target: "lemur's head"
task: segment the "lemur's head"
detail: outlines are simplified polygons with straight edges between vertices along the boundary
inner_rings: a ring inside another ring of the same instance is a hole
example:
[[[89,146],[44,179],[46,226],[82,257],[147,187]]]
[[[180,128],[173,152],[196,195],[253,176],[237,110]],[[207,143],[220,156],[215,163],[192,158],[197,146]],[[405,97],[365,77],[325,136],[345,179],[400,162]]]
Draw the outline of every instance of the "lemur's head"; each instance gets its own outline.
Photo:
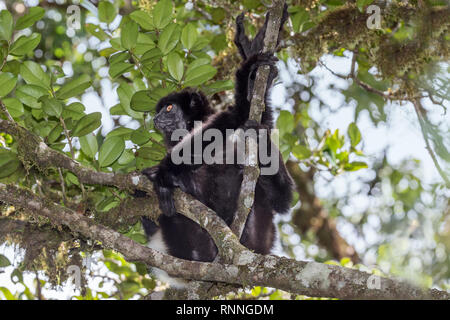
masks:
[[[191,131],[194,126],[194,121],[205,121],[210,115],[214,113],[213,109],[209,105],[208,100],[202,92],[187,88],[180,92],[174,92],[164,97],[157,103],[156,110],[156,114],[153,120],[156,128],[163,134],[167,145],[173,145],[177,143],[177,141],[171,141],[172,133],[177,129],[184,129]]]

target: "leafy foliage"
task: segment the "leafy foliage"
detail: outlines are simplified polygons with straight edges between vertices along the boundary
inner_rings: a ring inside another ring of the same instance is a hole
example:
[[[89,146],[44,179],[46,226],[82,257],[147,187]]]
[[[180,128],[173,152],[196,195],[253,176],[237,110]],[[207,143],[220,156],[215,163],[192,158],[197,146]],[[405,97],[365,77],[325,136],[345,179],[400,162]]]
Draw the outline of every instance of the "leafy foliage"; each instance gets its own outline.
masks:
[[[199,87],[215,101],[227,101],[226,91],[233,88],[232,75],[236,67],[236,51],[231,40],[233,19],[242,9],[251,10],[246,28],[253,36],[263,20],[267,2],[256,0],[238,2],[234,1],[192,1],[135,1],[132,7],[126,7],[123,0],[101,0],[97,6],[87,4],[81,8],[81,30],[72,30],[65,24],[70,18],[63,5],[26,7],[25,13],[19,13],[12,4],[0,12],[0,97],[2,105],[16,122],[42,138],[48,146],[71,157],[82,165],[100,172],[131,172],[157,164],[166,153],[160,133],[153,127],[152,119],[157,101],[170,92],[187,87]],[[331,113],[335,111],[321,96],[320,77],[312,72],[316,65],[307,60],[322,58],[315,51],[296,68],[305,81],[297,81],[299,74],[291,75],[291,83],[285,83],[288,99],[277,113],[276,126],[279,130],[280,148],[285,162],[289,159],[313,174],[308,188],[320,190],[311,205],[321,204],[329,216],[348,228],[352,225],[354,243],[361,255],[372,255],[385,272],[405,276],[412,272],[421,284],[448,286],[450,253],[448,206],[448,192],[442,184],[425,182],[416,161],[411,159],[397,166],[383,155],[371,153],[360,119],[367,114],[374,126],[387,124],[389,117],[386,99],[377,93],[403,92],[405,79],[414,82],[422,91],[433,92],[444,101],[448,98],[448,82],[443,71],[430,79],[411,68],[401,74],[401,90],[394,90],[398,84],[397,70],[387,73],[393,62],[386,60],[374,60],[381,50],[372,39],[387,39],[398,46],[396,52],[413,45],[419,23],[408,23],[397,17],[386,17],[386,26],[371,33],[368,43],[358,38],[345,48],[338,43],[354,31],[343,28],[350,21],[345,14],[349,7],[362,14],[373,1],[288,1],[291,24],[288,31],[298,36],[321,30],[333,39],[326,39],[330,55],[339,60],[355,53],[355,74],[348,86],[328,88],[342,96],[342,104],[354,105],[354,119],[342,129],[314,117],[318,112]],[[21,291],[5,286],[0,287],[0,297],[7,299],[38,299],[35,287],[38,283],[48,291],[56,285],[69,286],[67,267],[78,265],[83,272],[83,285],[71,297],[78,299],[134,299],[142,297],[161,285],[142,264],[126,262],[120,254],[104,249],[95,259],[101,267],[97,269],[83,265],[101,244],[71,237],[37,244],[20,238],[19,244],[32,254],[19,264],[0,253],[0,271],[9,270],[12,283],[21,285]],[[51,200],[97,219],[116,211],[131,196],[129,191],[103,186],[83,185],[72,172],[49,169],[44,172],[24,160],[21,151],[27,145],[4,133],[0,133],[0,182],[17,184],[49,196]],[[333,258],[327,248],[318,246],[317,224],[304,235],[292,221],[280,221],[283,250],[292,256],[325,261]],[[424,119],[424,131],[443,160],[449,159],[446,139],[440,135],[443,125]],[[308,299],[268,288],[257,287],[229,297],[268,299]],[[147,242],[140,224],[136,218],[130,223],[118,223],[118,230],[139,243]],[[10,218],[27,221],[39,226],[47,224],[25,212],[17,212],[0,204],[0,219]],[[293,46],[277,53],[282,65],[290,65],[300,49],[295,41]],[[352,185],[337,192],[330,186],[333,181],[345,181]],[[349,267],[365,268],[343,259],[327,262]],[[411,57],[411,61],[428,62],[431,57]],[[365,237],[372,231],[380,235],[375,241]],[[0,236],[0,244],[6,240],[17,242],[17,238]],[[324,25],[324,21],[332,22],[339,32]],[[297,196],[294,209],[304,205]],[[369,204],[363,210],[355,199]],[[27,281],[31,274],[34,282]],[[3,120],[8,116],[0,112]]]

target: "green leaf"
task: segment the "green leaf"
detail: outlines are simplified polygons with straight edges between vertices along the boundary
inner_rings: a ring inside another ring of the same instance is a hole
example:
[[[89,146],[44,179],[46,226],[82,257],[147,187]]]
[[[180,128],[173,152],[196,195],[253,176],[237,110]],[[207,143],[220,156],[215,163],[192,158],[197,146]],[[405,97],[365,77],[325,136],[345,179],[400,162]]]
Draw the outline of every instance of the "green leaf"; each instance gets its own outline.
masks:
[[[118,76],[130,71],[134,68],[134,65],[126,62],[118,62],[113,64],[111,64],[109,69],[109,73],[112,78],[116,78]]]
[[[82,118],[85,114],[84,113],[85,108],[84,105],[78,102],[75,102],[68,105],[63,109],[62,117],[65,119],[69,119],[70,118],[74,120],[78,120]]]
[[[355,123],[353,122],[349,125],[348,130],[348,134],[350,138],[351,142],[351,146],[354,147],[361,141],[361,134],[359,129]]]
[[[143,127],[141,127],[133,132],[131,136],[131,141],[136,144],[138,145],[142,145],[146,143],[150,140],[151,134],[148,130]]]
[[[49,96],[45,96],[39,99],[42,103],[42,108],[44,112],[50,116],[54,116],[59,118],[61,115],[63,110],[63,106],[62,102],[54,98],[48,97]]]
[[[153,25],[158,29],[162,29],[168,25],[170,21],[172,21],[173,2],[169,0],[163,0],[158,2],[155,6],[153,10]]]
[[[299,8],[301,9],[295,14],[291,16],[292,26],[293,24],[293,30],[296,32],[300,32],[301,30],[301,26],[308,21],[309,21],[310,17],[309,13],[304,9],[303,8]]]
[[[12,45],[10,52],[11,55],[20,56],[24,55],[31,51],[32,50],[34,50],[39,43],[41,39],[41,35],[38,33],[34,33],[29,36],[28,37],[24,36],[19,37]]]
[[[124,151],[120,157],[118,158],[117,163],[120,165],[125,165],[129,163],[133,160],[135,159],[134,153],[130,150],[124,150]]]
[[[63,128],[60,124],[56,124],[56,125],[49,133],[47,137],[47,142],[51,144],[57,141],[59,137],[60,137],[63,130]]]
[[[111,115],[128,115],[121,104],[119,103],[109,109]]]
[[[107,134],[105,138],[109,138],[115,136],[119,136],[123,138],[125,140],[130,140],[131,136],[131,135],[134,130],[129,128],[123,127],[119,127],[111,131]]]
[[[98,161],[100,166],[103,167],[108,166],[115,162],[121,155],[125,148],[125,141],[120,137],[117,136],[106,139],[100,148]]]
[[[300,160],[306,159],[310,157],[311,155],[311,151],[306,147],[302,145],[294,145],[292,149],[292,152],[295,157]]]
[[[116,63],[120,62],[124,62],[124,61],[129,59],[132,56],[126,51],[122,52],[119,52],[114,54],[110,56],[109,61],[110,65],[116,64]]]
[[[190,63],[187,69],[187,72],[192,72],[190,71],[198,67],[203,65],[207,65],[211,64],[211,59],[205,58],[199,58],[201,59],[197,59]]]
[[[79,120],[78,121],[71,133],[72,136],[81,137],[87,134],[92,132],[99,127],[100,127],[102,114],[99,112],[95,112],[84,116]]]
[[[372,0],[357,0],[357,6],[360,12],[363,12],[364,7],[371,4],[374,1]]]
[[[15,284],[22,282],[23,282],[23,274],[17,267],[11,274],[11,281]],[[17,278],[17,279],[14,278],[18,277]]]
[[[65,177],[68,184],[68,186],[73,185],[79,185],[79,181],[76,175],[70,172],[66,172]]]
[[[48,75],[43,71],[39,64],[36,63],[32,61],[25,61],[20,67],[20,73],[24,79],[26,83],[31,84],[37,85],[42,87],[43,86],[48,89],[50,89],[50,79]]]
[[[0,97],[3,97],[10,93],[14,88],[17,82],[17,78],[11,73],[0,73]]]
[[[362,162],[350,162],[344,166],[344,170],[349,171],[356,171],[365,168],[369,167],[368,166],[366,163]]]
[[[117,14],[116,10],[113,4],[107,1],[101,1],[98,6],[98,14],[99,20],[103,22],[110,23],[114,20]]]
[[[0,268],[6,267],[10,265],[11,265],[11,264],[8,258],[5,256],[1,254],[0,255]]]
[[[184,83],[186,86],[197,86],[204,83],[213,77],[217,72],[215,68],[210,65],[202,65],[200,66],[192,69],[188,69],[186,73],[186,75]]]
[[[160,59],[163,55],[160,49],[155,47],[145,52],[141,58],[141,62],[145,67],[150,68],[154,63]]]
[[[84,74],[79,77],[68,82],[63,85],[56,93],[56,97],[59,99],[67,99],[71,97],[73,97],[82,93],[89,87],[91,86],[91,82],[90,77],[86,74]]]
[[[138,157],[146,160],[150,160],[159,161],[163,159],[165,155],[161,150],[151,147],[141,147],[138,151]]]
[[[98,150],[98,145],[97,138],[91,133],[88,134],[79,138],[82,152],[85,154],[89,157],[93,159]]]
[[[339,6],[344,4],[344,1],[342,0],[327,0],[326,3],[332,6]]]
[[[23,85],[18,87],[15,93],[17,98],[24,104],[34,109],[40,109],[41,107],[41,103],[37,100],[41,97],[48,94],[48,91],[40,86],[32,85]]]
[[[128,115],[135,119],[141,119],[143,118],[143,114],[139,112],[132,110],[130,106],[132,97],[133,96],[135,91],[133,87],[131,85],[124,83],[122,83],[117,89],[117,93],[119,97],[119,99],[123,108]]]
[[[10,41],[12,35],[13,25],[13,20],[12,16],[10,12],[6,10],[2,10],[0,13],[0,40],[3,40]]]
[[[43,17],[45,13],[45,9],[42,8],[38,6],[30,8],[28,13],[19,18],[16,23],[15,28],[17,30],[21,30],[29,27],[39,20]]]
[[[11,175],[19,168],[20,164],[20,162],[16,155],[12,152],[8,150],[2,149],[0,149],[0,179],[3,178],[7,177]]]
[[[149,35],[142,33],[138,33],[137,43],[134,50],[135,54],[140,55],[141,55],[154,48],[155,48],[155,44]]]
[[[7,99],[3,99],[3,102],[11,116],[14,118],[18,118],[24,114],[24,108],[22,103],[16,98],[5,98]]]
[[[150,14],[144,11],[140,10],[136,10],[130,14],[130,18],[140,25],[140,27],[147,30],[151,30],[154,28]]]
[[[280,133],[280,138],[281,136],[282,138],[285,133],[290,133],[293,131],[295,124],[293,115],[288,111],[284,110],[282,110],[277,120],[277,128],[279,129]]]
[[[205,92],[207,95],[211,95],[215,93],[227,90],[230,90],[234,88],[234,84],[232,80],[219,80],[204,87]]]
[[[178,81],[182,79],[184,71],[184,67],[183,62],[179,55],[175,52],[172,52],[168,55],[167,60],[167,64],[169,72],[172,77]]]
[[[100,26],[89,23],[85,25],[86,30],[92,35],[98,38],[99,40],[104,41],[108,39],[108,36],[103,30]]]
[[[181,36],[181,41],[183,45],[186,49],[191,50],[197,40],[198,36],[197,28],[196,28],[194,24],[190,23],[183,28],[183,30]]]
[[[340,135],[339,136],[339,131],[337,128],[334,133],[326,138],[326,144],[332,152],[332,156],[335,157],[337,150],[343,147],[344,143],[344,137]]]
[[[201,37],[199,38],[198,38],[193,47],[191,50],[192,51],[197,51],[201,50],[205,47],[210,43],[210,38],[205,37]]]
[[[168,53],[175,48],[180,38],[181,31],[181,27],[179,25],[175,24],[171,24],[164,29],[160,35],[158,43],[158,47],[162,50],[161,51],[164,55]]]
[[[131,20],[125,23],[122,27],[121,32],[121,43],[123,47],[129,50],[135,47],[137,42],[138,34],[138,24]]]
[[[7,300],[17,300],[17,299],[10,291],[10,290],[5,287],[0,287],[0,292],[2,292],[6,299]]]
[[[148,95],[148,91],[146,90],[141,90],[143,91],[138,91],[132,96],[130,104],[131,109],[132,109],[139,112],[148,112],[153,111],[155,107],[154,103]]]

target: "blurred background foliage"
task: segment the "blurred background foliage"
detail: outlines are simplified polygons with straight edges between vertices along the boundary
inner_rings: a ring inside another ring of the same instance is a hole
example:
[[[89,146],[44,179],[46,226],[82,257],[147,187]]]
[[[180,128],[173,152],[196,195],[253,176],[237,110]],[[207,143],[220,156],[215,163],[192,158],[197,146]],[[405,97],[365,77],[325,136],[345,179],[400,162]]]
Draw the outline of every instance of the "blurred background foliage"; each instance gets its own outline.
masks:
[[[449,135],[448,1],[370,1],[288,0],[290,17],[278,52],[280,76],[272,92],[281,151],[296,185],[296,195],[291,215],[278,220],[280,241],[276,254],[358,268],[379,274],[401,276],[428,287],[450,288]],[[165,154],[161,135],[153,128],[152,117],[157,100],[169,92],[188,86],[197,87],[206,92],[219,111],[232,103],[233,75],[240,61],[233,42],[234,18],[243,10],[247,11],[247,30],[253,35],[264,20],[268,0],[229,1],[77,0],[0,0],[0,95],[2,106],[15,121],[42,137],[49,146],[67,154],[86,166],[101,171],[129,172],[157,164]],[[54,229],[43,219],[0,202],[0,298],[11,299],[73,298],[78,299],[137,299],[166,286],[149,275],[144,265],[127,262],[117,253],[102,249],[100,244],[73,234],[63,228]],[[120,206],[130,196],[127,192],[104,186],[83,186],[74,174],[61,170],[48,170],[44,173],[22,158],[27,146],[0,132],[0,182],[15,183],[99,220]],[[285,299],[307,299],[268,288],[258,288],[231,294],[228,298]],[[140,243],[147,242],[140,223],[137,218],[113,227]],[[369,4],[381,7],[381,26],[375,29],[367,28]],[[79,288],[75,287],[68,268],[73,265],[81,267],[83,277]]]

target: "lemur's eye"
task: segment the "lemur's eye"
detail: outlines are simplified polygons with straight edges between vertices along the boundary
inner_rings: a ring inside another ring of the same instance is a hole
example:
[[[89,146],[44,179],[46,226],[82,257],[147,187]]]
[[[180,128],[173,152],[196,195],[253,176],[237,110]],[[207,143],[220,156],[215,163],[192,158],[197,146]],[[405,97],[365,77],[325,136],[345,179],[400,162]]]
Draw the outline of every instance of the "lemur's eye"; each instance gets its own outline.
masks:
[[[169,112],[172,110],[173,106],[174,105],[169,105],[166,107],[166,111]]]

